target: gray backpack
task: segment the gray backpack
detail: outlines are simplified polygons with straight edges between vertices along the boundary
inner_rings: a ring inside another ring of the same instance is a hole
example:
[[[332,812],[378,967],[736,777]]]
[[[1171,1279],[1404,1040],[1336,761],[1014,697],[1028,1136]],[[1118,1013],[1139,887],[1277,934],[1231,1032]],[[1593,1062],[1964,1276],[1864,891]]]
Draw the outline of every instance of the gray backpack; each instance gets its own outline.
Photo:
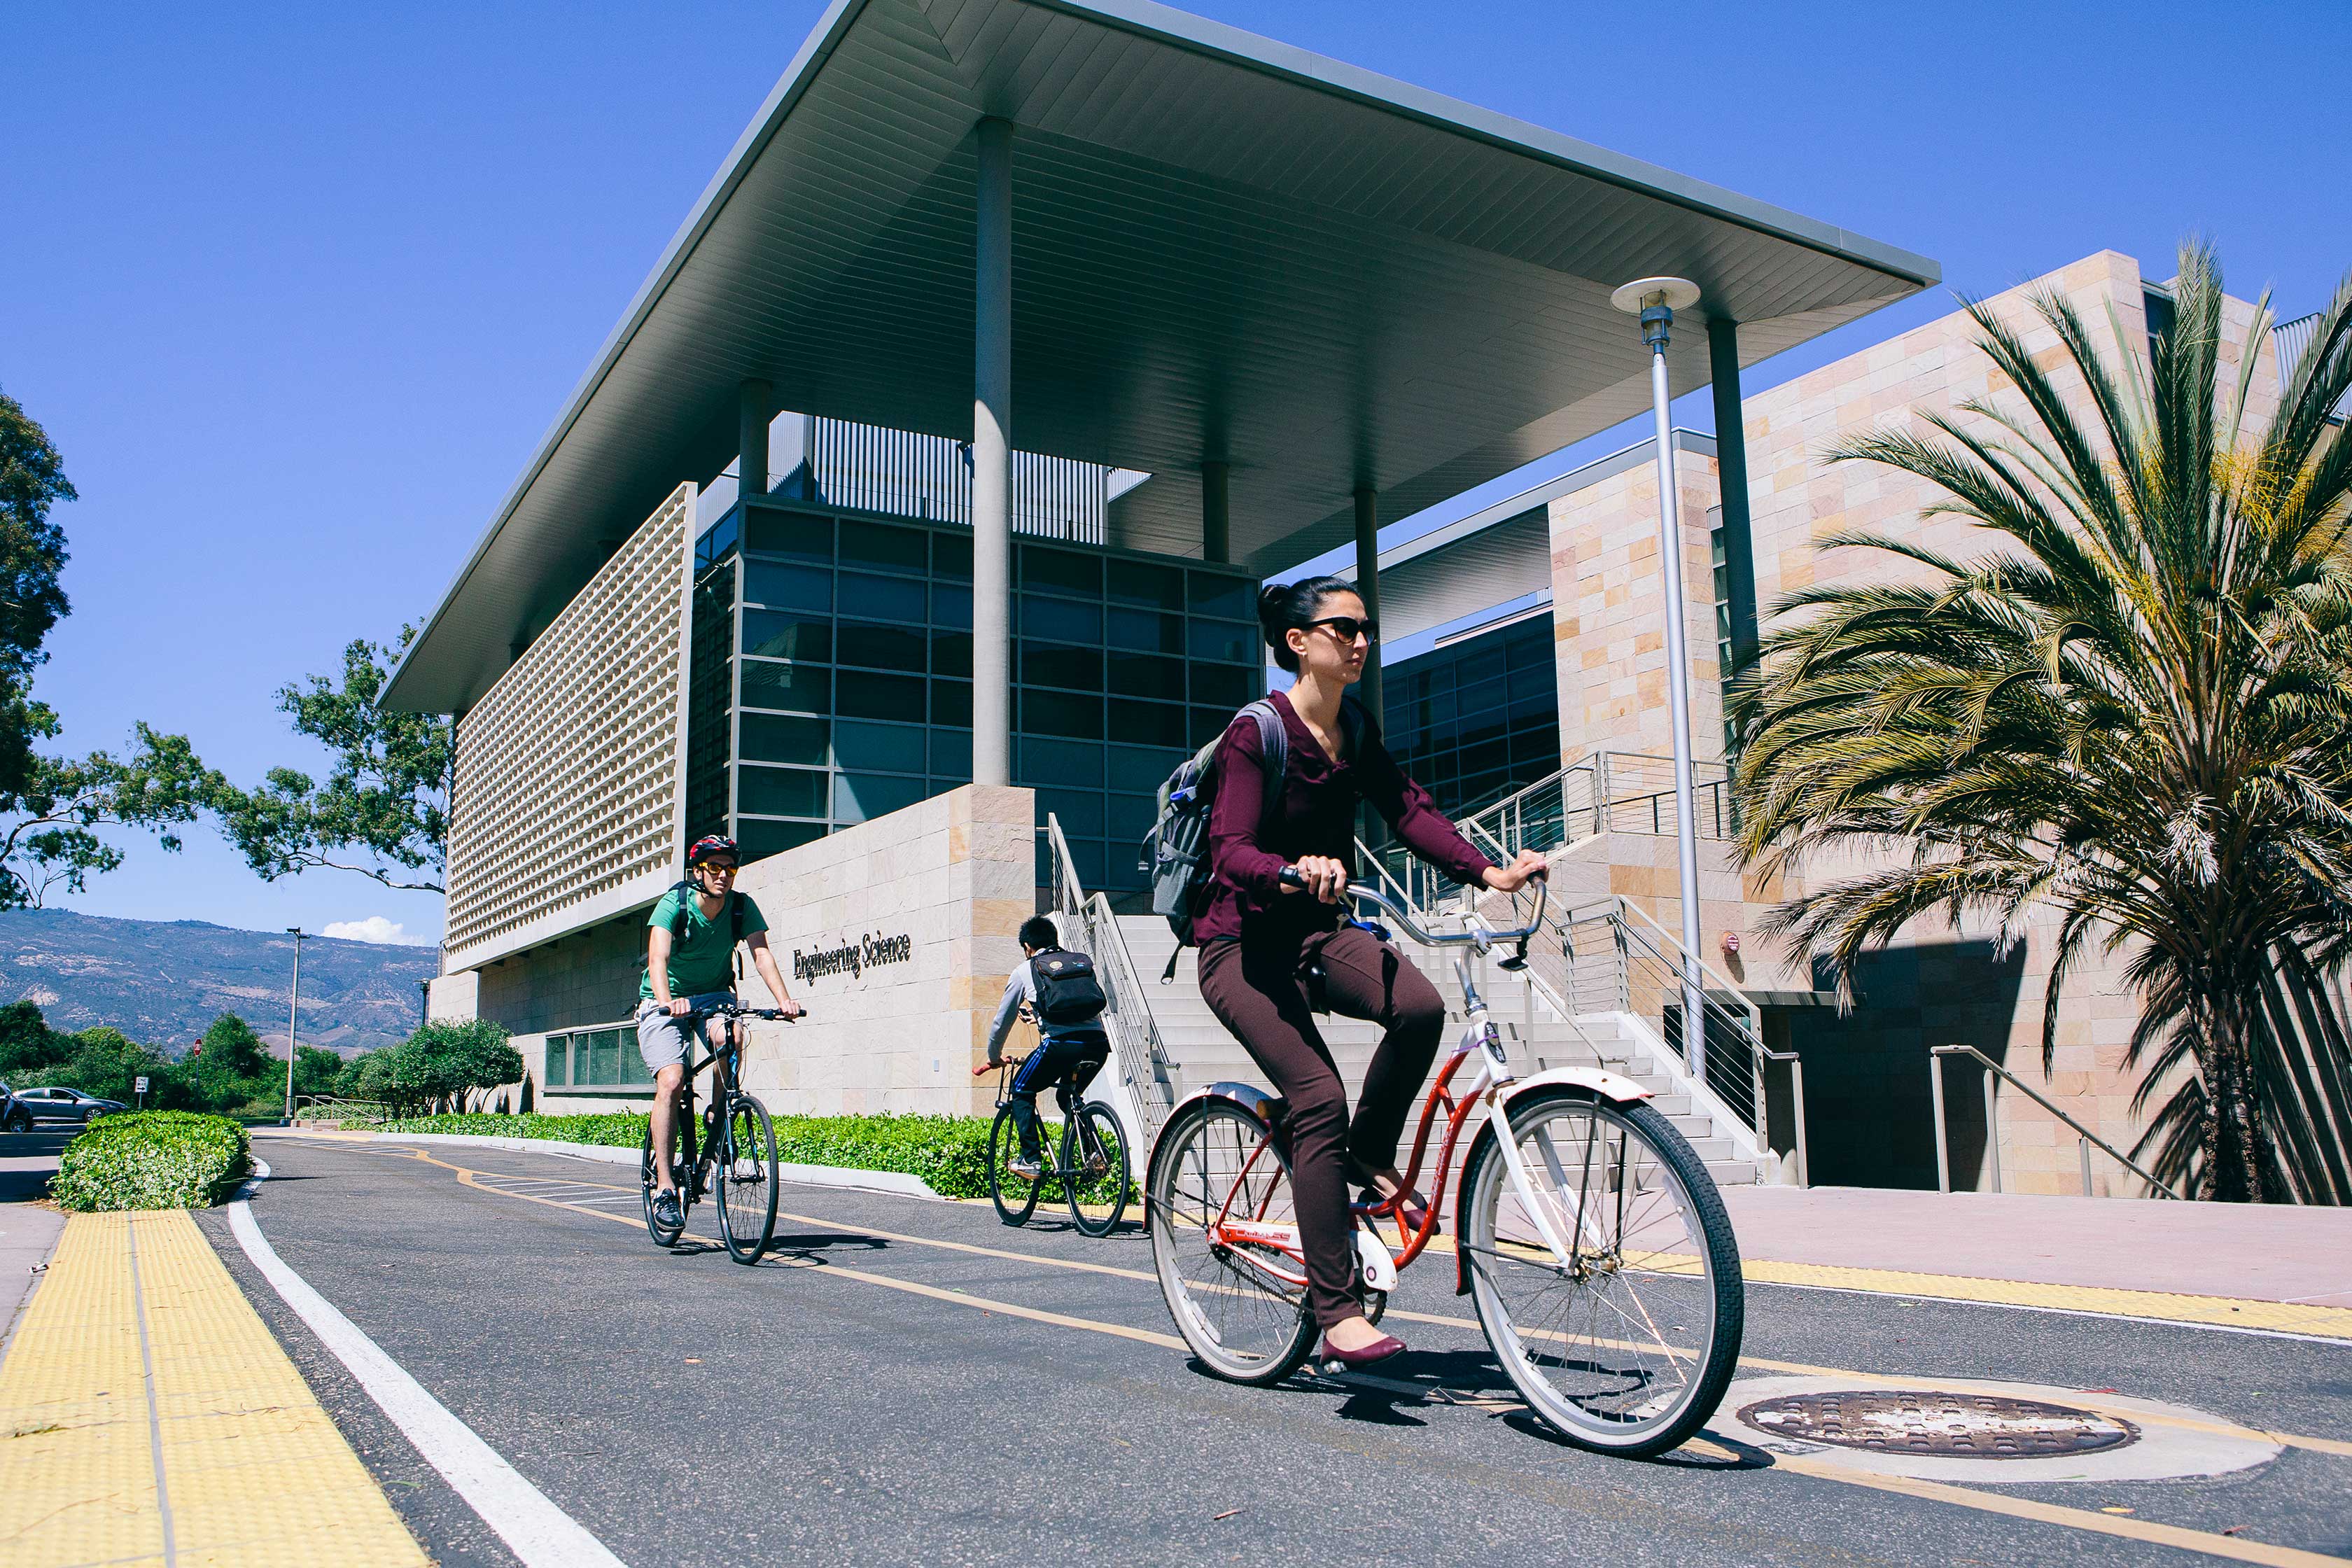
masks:
[[[1210,879],[1208,825],[1218,780],[1215,753],[1223,738],[1222,732],[1176,768],[1160,788],[1155,820],[1141,842],[1139,869],[1150,873],[1152,911],[1167,919],[1178,942],[1160,980],[1171,983],[1181,950],[1195,943],[1192,927]],[[1268,700],[1260,699],[1238,710],[1257,722],[1265,763],[1264,813],[1271,814],[1279,799],[1287,764],[1288,740],[1279,714]],[[1353,702],[1343,704],[1341,719],[1348,746],[1353,750],[1360,722]]]

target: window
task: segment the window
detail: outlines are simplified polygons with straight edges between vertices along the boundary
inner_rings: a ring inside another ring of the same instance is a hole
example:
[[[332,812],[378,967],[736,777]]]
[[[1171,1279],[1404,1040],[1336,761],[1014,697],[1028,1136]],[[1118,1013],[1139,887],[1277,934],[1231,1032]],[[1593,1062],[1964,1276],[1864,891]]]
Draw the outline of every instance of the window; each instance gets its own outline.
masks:
[[[924,700],[924,683],[920,677],[843,669],[839,674],[835,696],[835,710],[840,716],[887,720],[909,717],[920,711]]]
[[[845,573],[840,575],[841,604],[857,616],[919,626],[926,621],[926,588],[920,580]]]
[[[840,557],[843,563],[877,566],[888,570],[921,574],[927,568],[927,531],[844,519],[840,526]]]
[[[825,808],[827,774],[822,771],[745,764],[738,769],[737,810],[761,816],[822,816]]]
[[[745,610],[743,616],[742,652],[758,656],[824,663],[831,659],[832,625],[824,618],[761,610]]]
[[[754,506],[746,510],[745,548],[749,551],[830,564],[834,558],[833,521],[829,516]]]
[[[740,700],[742,707],[822,713],[831,707],[831,670],[817,667],[746,660],[742,668]]]
[[[1383,672],[1389,694],[1387,742],[1404,770],[1429,790],[1448,815],[1463,815],[1559,769],[1559,736],[1556,683],[1551,666],[1552,619],[1548,615],[1519,621],[1401,662]]]
[[[927,635],[919,627],[870,625],[843,621],[837,632],[837,663],[847,666],[862,666],[918,674],[924,672],[929,645]]]
[[[740,747],[744,760],[822,765],[828,761],[828,721],[821,718],[795,718],[747,712],[740,716]]]
[[[562,1087],[570,1084],[568,1036],[550,1036],[545,1042],[541,1079],[543,1087]]]
[[[828,571],[783,565],[754,559],[744,562],[744,596],[747,603],[783,608],[826,612],[832,609],[833,574]]]

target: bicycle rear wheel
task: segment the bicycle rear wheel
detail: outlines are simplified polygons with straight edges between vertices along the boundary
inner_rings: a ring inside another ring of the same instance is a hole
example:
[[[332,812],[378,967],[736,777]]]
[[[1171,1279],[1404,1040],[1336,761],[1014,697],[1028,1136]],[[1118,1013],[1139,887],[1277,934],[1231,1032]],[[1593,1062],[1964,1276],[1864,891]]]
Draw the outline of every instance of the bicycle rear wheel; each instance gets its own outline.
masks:
[[[644,1219],[650,1237],[656,1245],[667,1248],[676,1245],[683,1230],[683,1196],[681,1193],[681,1223],[676,1226],[665,1226],[655,1217],[654,1202],[657,1189],[656,1157],[649,1127],[641,1142],[641,1182]]]
[[[1010,1105],[1000,1109],[991,1131],[988,1170],[990,1194],[1003,1224],[1016,1226],[1025,1225],[1036,1207],[1039,1196],[1039,1178],[1020,1176],[1010,1170],[1009,1162],[1020,1153],[1018,1126]]]
[[[1735,1240],[1718,1193],[1689,1142],[1651,1105],[1604,1103],[1577,1089],[1557,1089],[1524,1098],[1511,1108],[1511,1128],[1535,1203],[1571,1257],[1560,1262],[1510,1180],[1496,1121],[1479,1137],[1464,1180],[1465,1235],[1477,1314],[1502,1367],[1535,1412],[1570,1441],[1598,1451],[1643,1458],[1681,1445],[1711,1417],[1736,1368],[1744,1324],[1744,1284]]]
[[[776,1142],[770,1115],[757,1100],[739,1092],[730,1097],[718,1150],[713,1151],[722,1235],[731,1257],[740,1263],[756,1265],[772,1237],[779,1198]]]
[[[1200,1101],[1164,1127],[1154,1151],[1148,1196],[1155,1268],[1171,1317],[1196,1356],[1216,1376],[1237,1383],[1263,1385],[1278,1382],[1297,1369],[1313,1348],[1316,1326],[1305,1306],[1305,1287],[1292,1285],[1265,1267],[1274,1261],[1295,1272],[1299,1265],[1274,1249],[1212,1243],[1209,1227],[1223,1214],[1295,1226],[1296,1215],[1288,1173],[1270,1149],[1259,1152],[1268,1129],[1259,1118],[1225,1100]]]
[[[1066,1145],[1072,1159],[1066,1187],[1074,1222],[1082,1234],[1097,1237],[1108,1236],[1117,1228],[1128,1203],[1130,1176],[1125,1138],[1115,1113],[1101,1102],[1086,1102],[1071,1119]]]

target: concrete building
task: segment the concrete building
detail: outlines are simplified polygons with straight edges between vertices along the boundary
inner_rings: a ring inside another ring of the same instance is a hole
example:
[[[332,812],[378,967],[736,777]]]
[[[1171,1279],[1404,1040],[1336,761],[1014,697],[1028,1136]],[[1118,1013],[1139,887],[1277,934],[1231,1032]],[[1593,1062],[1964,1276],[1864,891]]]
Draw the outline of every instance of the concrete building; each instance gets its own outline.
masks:
[[[457,716],[447,935],[433,1010],[494,1016],[518,1034],[543,1105],[587,1105],[645,1093],[628,1030],[646,908],[675,879],[689,837],[726,824],[755,856],[742,880],[767,910],[812,1021],[760,1034],[747,1077],[782,1110],[974,1109],[969,1069],[1022,918],[1045,900],[1118,944],[1111,906],[1152,784],[1259,687],[1250,588],[1260,575],[1351,539],[1369,598],[1380,594],[1376,525],[1461,492],[1647,407],[1649,353],[1609,293],[1632,278],[1684,273],[1706,289],[1706,330],[1677,334],[1666,365],[1675,393],[1711,384],[1737,405],[1740,369],[1936,282],[1933,262],[1603,150],[1158,5],[839,0],[800,51],[608,340],[392,680],[390,701]],[[1402,739],[1452,791],[1493,792],[1566,742],[1520,737],[1547,716],[1539,633],[1438,613],[1445,594],[1401,568],[1398,605],[1428,594],[1429,641],[1393,649]],[[1121,980],[1121,1079],[1139,1096],[1179,1074],[1141,988]],[[1524,520],[1508,535],[1524,556],[1543,547]]]

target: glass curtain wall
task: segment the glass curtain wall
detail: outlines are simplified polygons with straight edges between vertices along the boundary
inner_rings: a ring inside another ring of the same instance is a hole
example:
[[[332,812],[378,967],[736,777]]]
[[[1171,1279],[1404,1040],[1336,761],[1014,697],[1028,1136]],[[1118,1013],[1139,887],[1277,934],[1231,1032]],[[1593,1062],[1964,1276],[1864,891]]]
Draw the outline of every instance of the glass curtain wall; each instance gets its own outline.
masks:
[[[1432,793],[1442,810],[1454,816],[1465,816],[1559,769],[1560,734],[1551,615],[1546,613],[1402,660],[1383,672],[1388,744],[1410,774]]]
[[[749,858],[775,853],[968,783],[971,775],[971,546],[969,530],[755,502],[724,516],[702,540],[689,704],[688,836],[731,829]],[[1135,847],[1150,821],[1156,787],[1189,751],[1221,731],[1236,707],[1264,691],[1253,613],[1255,580],[1243,572],[1179,560],[1020,540],[1015,542],[1014,783],[1036,788],[1040,811],[1059,816],[1084,885],[1117,892],[1141,889]]]

